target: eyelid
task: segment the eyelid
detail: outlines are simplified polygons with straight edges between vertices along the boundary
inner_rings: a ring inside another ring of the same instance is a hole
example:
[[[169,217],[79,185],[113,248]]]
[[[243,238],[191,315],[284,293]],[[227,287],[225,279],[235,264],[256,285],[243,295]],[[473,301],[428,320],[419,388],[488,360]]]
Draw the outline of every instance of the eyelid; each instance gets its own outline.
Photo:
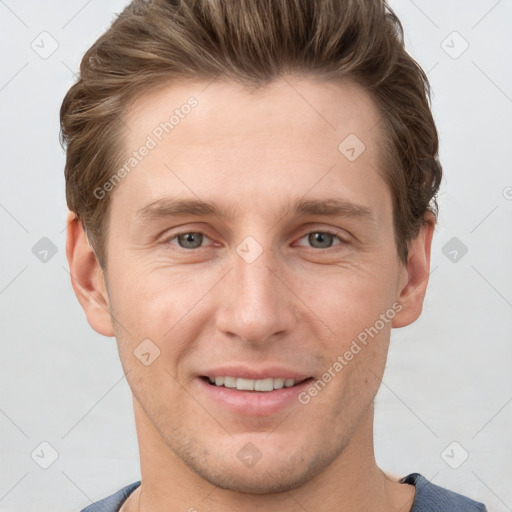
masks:
[[[314,228],[314,227],[307,230],[298,240],[302,240],[305,237],[312,233],[319,233],[328,234],[333,236],[337,238],[341,243],[336,245],[344,245],[349,243],[347,237],[343,236],[342,232],[337,230],[334,228]],[[316,252],[327,251],[333,247],[331,247],[324,249],[318,249],[312,248]]]
[[[169,244],[175,240],[180,236],[186,234],[200,234],[209,239],[212,240],[210,236],[204,230],[196,229],[198,230],[191,229],[183,230],[166,236],[162,239],[160,243],[165,245]],[[189,252],[200,249],[207,248],[206,246],[202,246],[196,249],[185,249],[176,244],[174,244],[178,250]]]

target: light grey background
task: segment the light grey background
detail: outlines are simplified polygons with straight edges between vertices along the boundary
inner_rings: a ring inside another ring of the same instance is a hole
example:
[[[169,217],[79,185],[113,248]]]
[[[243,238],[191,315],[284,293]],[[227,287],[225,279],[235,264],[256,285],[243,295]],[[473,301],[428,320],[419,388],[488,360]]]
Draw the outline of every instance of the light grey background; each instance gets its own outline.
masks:
[[[407,49],[427,72],[433,88],[433,109],[441,140],[440,155],[445,174],[439,197],[440,217],[433,242],[430,281],[422,317],[410,327],[394,330],[387,368],[376,401],[375,439],[377,463],[385,470],[399,476],[418,471],[433,482],[486,503],[490,511],[512,511],[512,402],[512,163],[512,0],[448,1],[395,0],[391,2],[405,28]],[[138,452],[130,392],[119,362],[115,340],[98,335],[89,326],[71,288],[65,252],[64,154],[58,142],[58,113],[63,96],[72,83],[82,55],[128,2],[124,1],[0,1],[0,56],[1,152],[0,220],[3,237],[0,277],[1,334],[2,338],[0,424],[1,434],[0,511],[75,511],[140,478]],[[56,246],[56,254],[43,263],[31,250],[45,236]],[[453,262],[451,238],[467,246],[467,253]],[[46,470],[36,464],[50,461],[50,449],[41,444],[46,441],[59,453],[56,461]],[[59,46],[50,56],[39,54],[52,50],[53,38]],[[460,56],[465,40],[470,45]]]

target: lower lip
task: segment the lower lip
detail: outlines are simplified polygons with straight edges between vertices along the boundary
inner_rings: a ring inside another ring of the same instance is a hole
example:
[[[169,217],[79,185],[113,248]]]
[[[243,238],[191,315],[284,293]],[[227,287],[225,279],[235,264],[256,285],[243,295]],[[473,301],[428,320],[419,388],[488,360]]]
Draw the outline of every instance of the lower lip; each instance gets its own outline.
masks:
[[[296,385],[288,388],[285,387],[268,392],[246,391],[241,391],[234,388],[229,388],[209,384],[206,379],[198,378],[203,391],[207,394],[209,400],[217,403],[235,413],[247,416],[268,416],[276,413],[298,401],[297,395],[307,387],[313,379],[311,378],[307,379]]]

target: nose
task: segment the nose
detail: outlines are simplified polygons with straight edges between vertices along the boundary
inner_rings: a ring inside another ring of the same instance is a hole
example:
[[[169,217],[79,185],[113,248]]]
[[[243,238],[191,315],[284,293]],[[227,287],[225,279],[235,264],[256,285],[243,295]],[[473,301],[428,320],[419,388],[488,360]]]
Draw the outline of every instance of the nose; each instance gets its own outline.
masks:
[[[233,258],[233,268],[222,282],[221,296],[216,319],[217,329],[225,335],[234,339],[239,338],[242,342],[254,345],[263,345],[276,340],[292,330],[297,318],[296,297],[290,289],[284,266],[275,260],[272,249],[265,249],[252,263],[234,251]]]

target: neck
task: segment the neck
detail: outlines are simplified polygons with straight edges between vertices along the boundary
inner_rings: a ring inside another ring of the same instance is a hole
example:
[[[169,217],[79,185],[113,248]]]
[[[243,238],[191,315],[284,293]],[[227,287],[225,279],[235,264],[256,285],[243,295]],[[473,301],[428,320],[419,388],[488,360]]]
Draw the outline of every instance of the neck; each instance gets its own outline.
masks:
[[[340,456],[313,479],[300,487],[279,493],[269,494],[246,494],[220,488],[208,482],[183,463],[166,445],[134,397],[134,405],[141,464],[141,484],[130,496],[122,508],[122,512],[169,512],[186,510],[191,512],[205,510],[212,512],[253,512],[263,510],[278,512],[302,511],[306,510],[347,512],[357,510],[371,510],[375,512],[407,512],[411,509],[415,493],[414,486],[398,483],[398,479],[385,474],[375,463],[373,440],[373,403],[369,408]]]

